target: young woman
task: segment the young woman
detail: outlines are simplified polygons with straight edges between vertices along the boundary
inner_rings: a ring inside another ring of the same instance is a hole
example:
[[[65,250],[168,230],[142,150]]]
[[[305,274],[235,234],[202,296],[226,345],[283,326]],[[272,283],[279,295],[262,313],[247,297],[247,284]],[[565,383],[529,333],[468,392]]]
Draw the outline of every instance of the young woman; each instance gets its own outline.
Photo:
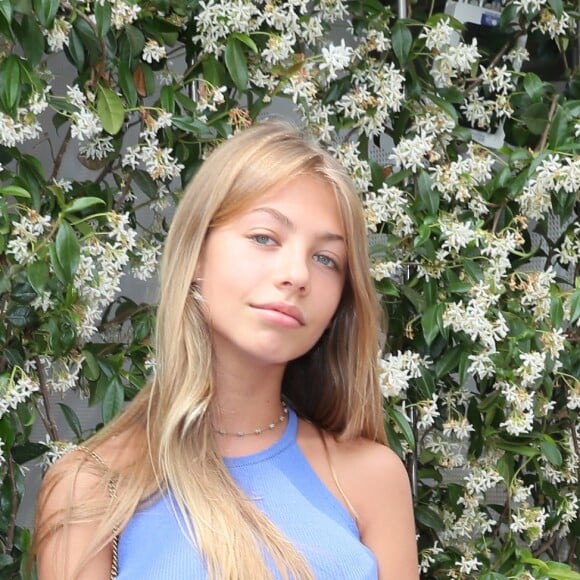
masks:
[[[48,471],[39,498],[36,532],[36,552],[40,580],[106,580],[118,566],[118,579],[144,580],[223,579],[258,580],[270,578],[319,579],[417,579],[418,572],[411,499],[406,473],[398,457],[385,446],[381,397],[377,381],[378,307],[368,272],[365,226],[359,201],[349,177],[333,157],[285,123],[265,121],[226,141],[205,161],[180,202],[167,238],[161,273],[161,292],[157,320],[155,377],[120,416]]]

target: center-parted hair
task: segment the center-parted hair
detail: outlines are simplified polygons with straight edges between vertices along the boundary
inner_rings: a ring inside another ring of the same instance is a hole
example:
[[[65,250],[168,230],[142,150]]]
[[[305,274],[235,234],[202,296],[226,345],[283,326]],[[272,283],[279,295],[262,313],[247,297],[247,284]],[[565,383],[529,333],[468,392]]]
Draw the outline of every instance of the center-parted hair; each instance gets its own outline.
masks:
[[[362,208],[352,180],[337,160],[310,138],[283,121],[261,122],[220,144],[204,162],[180,199],[166,240],[161,270],[155,341],[156,371],[153,379],[120,416],[85,443],[93,451],[114,434],[128,433],[142,442],[133,461],[112,465],[102,476],[102,486],[113,480],[117,483],[117,497],[106,506],[106,519],[98,526],[93,544],[87,548],[87,559],[111,539],[114,526],[122,528],[140,504],[157,492],[172,488],[176,510],[181,510],[191,541],[204,555],[211,578],[245,579],[268,578],[271,574],[263,559],[264,549],[284,577],[312,578],[305,560],[286,538],[238,489],[218,452],[210,412],[215,391],[211,336],[203,311],[191,290],[208,231],[240,216],[254,201],[301,174],[316,176],[332,187],[343,222],[348,262],[343,293],[330,327],[308,353],[288,364],[283,379],[283,394],[300,417],[305,417],[319,427],[344,439],[362,437],[385,443],[382,404],[377,375],[380,312],[369,272],[366,231]],[[98,507],[84,503],[63,516],[62,526],[83,520]],[[50,531],[37,530],[37,543]],[[86,454],[80,459],[79,470],[86,469]]]

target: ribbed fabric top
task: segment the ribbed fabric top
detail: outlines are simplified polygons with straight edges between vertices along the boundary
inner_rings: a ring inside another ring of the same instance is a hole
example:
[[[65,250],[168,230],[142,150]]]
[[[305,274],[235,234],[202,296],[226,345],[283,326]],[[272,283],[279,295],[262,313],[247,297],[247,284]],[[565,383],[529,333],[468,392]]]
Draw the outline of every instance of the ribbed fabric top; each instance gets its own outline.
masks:
[[[270,447],[255,454],[225,459],[225,464],[240,487],[289,539],[306,558],[316,578],[326,580],[376,580],[378,576],[376,559],[370,550],[361,543],[357,526],[349,513],[318,477],[309,464],[296,441],[298,421],[294,412],[289,408],[289,418],[283,436]],[[119,580],[190,580],[205,579],[207,575],[202,561],[176,517],[169,497],[163,496],[155,502],[136,512],[123,531],[119,540]]]

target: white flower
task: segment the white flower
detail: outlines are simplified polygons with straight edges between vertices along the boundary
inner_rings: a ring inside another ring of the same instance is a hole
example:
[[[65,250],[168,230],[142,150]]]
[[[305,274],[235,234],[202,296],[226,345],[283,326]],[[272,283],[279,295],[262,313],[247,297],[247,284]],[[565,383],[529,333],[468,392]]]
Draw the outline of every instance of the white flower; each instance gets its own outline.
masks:
[[[449,17],[440,19],[435,26],[430,28],[429,27],[425,27],[419,36],[419,38],[424,38],[426,47],[430,50],[435,50],[439,52],[449,45],[450,45],[453,37],[457,35],[453,28],[449,24]]]
[[[160,46],[158,42],[154,39],[148,39],[144,47],[142,52],[142,56],[144,61],[150,63],[155,62],[159,62],[167,57],[166,48],[165,46]]]
[[[474,556],[468,556],[470,557],[462,556],[458,564],[459,566],[459,571],[464,574],[471,574],[477,571],[479,567],[483,564]]]
[[[514,0],[514,6],[519,9],[517,10],[526,14],[532,14],[540,11],[541,7],[545,5],[547,0]]]
[[[391,155],[389,157],[394,160],[395,164],[400,166],[405,169],[411,169],[414,173],[425,164],[428,153],[433,149],[434,145],[432,136],[428,136],[423,132],[421,132],[413,137],[401,139],[397,145],[393,147]]]
[[[50,52],[61,52],[66,44],[67,47],[69,43],[69,35],[72,25],[62,18],[56,18],[53,23],[53,27],[49,30],[43,30],[44,35],[46,36],[47,42]]]
[[[342,38],[340,45],[336,46],[332,43],[326,48],[322,48],[322,53],[323,61],[319,66],[320,69],[327,70],[327,76],[328,80],[333,80],[339,77],[337,73],[344,70],[349,66],[353,52],[353,48],[345,46],[345,40]]]
[[[20,369],[19,377],[16,380],[15,377],[5,378],[0,383],[0,418],[10,410],[16,409],[18,405],[27,401],[33,393],[39,391],[40,387],[39,382]]]
[[[88,159],[97,160],[102,160],[107,158],[109,154],[114,152],[113,140],[111,136],[107,135],[97,135],[83,142],[79,146],[79,151],[80,155]]]
[[[130,24],[136,20],[142,8],[137,3],[131,4],[127,3],[122,0],[112,0],[112,5],[111,24],[115,29],[119,30]]]

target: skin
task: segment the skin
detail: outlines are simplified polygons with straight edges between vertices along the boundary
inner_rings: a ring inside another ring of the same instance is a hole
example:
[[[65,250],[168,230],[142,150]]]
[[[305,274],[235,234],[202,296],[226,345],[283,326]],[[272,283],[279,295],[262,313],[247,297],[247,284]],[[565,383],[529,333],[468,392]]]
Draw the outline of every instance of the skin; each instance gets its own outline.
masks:
[[[309,350],[328,327],[338,306],[345,281],[347,261],[342,220],[334,195],[328,184],[316,177],[302,175],[279,187],[257,200],[241,215],[209,233],[195,277],[211,329],[216,363],[217,393],[212,419],[214,426],[230,432],[249,431],[273,422],[281,411],[281,383],[286,364]],[[339,441],[325,434],[331,463],[342,489],[338,489],[319,433],[313,425],[300,419],[297,441],[317,475],[355,517],[363,541],[377,557],[380,579],[414,580],[418,578],[416,546],[411,497],[407,475],[399,458],[385,446],[367,440]],[[218,437],[222,456],[239,456],[257,452],[271,445],[281,436],[282,426],[256,437]],[[109,577],[112,550],[108,546],[83,569],[82,580],[103,580]],[[130,454],[129,437],[122,435],[98,449],[104,460],[113,464],[121,453]],[[53,580],[46,563],[56,554],[59,535],[54,537],[39,556],[40,580]],[[94,526],[75,526],[69,560],[71,565]],[[84,476],[75,492],[81,495],[90,493],[90,476]],[[65,505],[67,495],[58,488],[53,503],[56,507]]]

